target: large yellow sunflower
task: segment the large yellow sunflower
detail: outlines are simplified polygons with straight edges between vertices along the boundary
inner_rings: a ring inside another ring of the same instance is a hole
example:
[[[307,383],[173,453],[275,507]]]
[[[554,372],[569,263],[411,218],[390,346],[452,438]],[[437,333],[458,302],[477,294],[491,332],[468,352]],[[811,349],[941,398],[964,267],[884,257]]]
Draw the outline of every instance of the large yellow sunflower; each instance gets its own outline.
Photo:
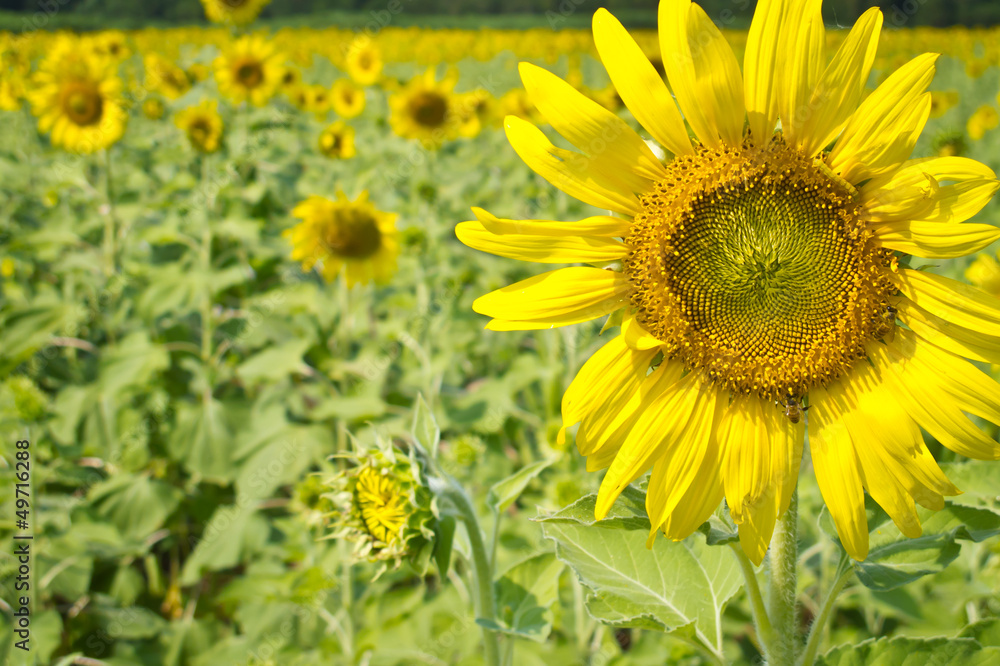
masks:
[[[847,552],[860,561],[869,551],[864,495],[866,489],[908,537],[921,534],[914,502],[935,510],[957,492],[925,447],[920,428],[957,453],[977,459],[1000,459],[1000,444],[985,436],[966,413],[1000,424],[1000,386],[966,360],[1000,360],[1000,301],[963,283],[907,267],[907,257],[954,257],[977,251],[1000,237],[996,227],[961,223],[979,211],[999,188],[993,171],[964,158],[909,159],[930,111],[936,55],[918,55],[865,96],[882,22],[877,8],[864,13],[827,65],[820,1],[761,0],[749,33],[742,70],[719,30],[702,9],[686,0],[662,0],[659,7],[660,45],[669,88],[616,18],[601,9],[592,21],[597,50],[624,104],[664,152],[652,147],[618,117],[545,70],[522,63],[521,80],[540,114],[580,153],[555,147],[534,125],[512,116],[505,119],[509,141],[528,166],[570,195],[611,213],[573,222],[500,219],[475,208],[477,220],[458,225],[457,236],[470,247],[526,261],[591,264],[550,271],[479,298],[473,308],[491,317],[492,330],[546,329],[621,313],[622,330],[587,361],[562,399],[564,427],[580,423],[575,442],[592,470],[607,468],[596,503],[602,518],[625,487],[651,469],[646,506],[654,530],[680,540],[704,523],[725,497],[745,552],[759,564],[796,485],[806,428],[817,481]]]
[[[260,36],[245,36],[234,41],[214,62],[216,80],[220,93],[238,103],[247,101],[257,106],[262,106],[274,95],[281,83],[285,70],[283,66],[284,56],[275,50],[273,45]]]
[[[271,0],[201,0],[206,16],[211,22],[223,24],[240,26],[249,24],[255,20],[265,6],[269,4]]]
[[[105,58],[98,57],[79,47],[78,38],[67,38],[60,39],[39,66],[30,95],[33,112],[39,119],[38,127],[41,132],[50,132],[52,144],[77,153],[91,153],[111,146],[123,136],[128,117],[121,104],[122,82],[115,70],[115,63]]]
[[[388,281],[395,271],[398,243],[395,225],[397,215],[378,210],[368,199],[368,192],[364,190],[354,202],[350,201],[338,190],[335,201],[314,195],[299,204],[291,211],[293,216],[302,220],[300,224],[285,231],[284,235],[293,245],[291,259],[301,262],[303,270],[310,270],[319,263],[321,275],[328,282],[333,282],[342,272],[349,286],[373,281],[381,283]]]

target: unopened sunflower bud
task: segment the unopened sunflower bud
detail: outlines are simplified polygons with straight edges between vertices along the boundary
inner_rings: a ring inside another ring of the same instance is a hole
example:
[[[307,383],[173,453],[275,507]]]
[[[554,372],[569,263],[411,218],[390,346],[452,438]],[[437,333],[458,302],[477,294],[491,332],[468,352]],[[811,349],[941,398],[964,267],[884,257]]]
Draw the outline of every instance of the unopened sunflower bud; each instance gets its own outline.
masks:
[[[408,455],[388,447],[381,447],[351,459],[354,464],[331,480],[331,492],[325,495],[333,504],[334,509],[330,515],[333,529],[331,536],[354,542],[354,556],[397,568],[405,558],[420,569],[426,566],[433,547],[437,513],[435,497],[428,484],[422,464],[412,452]]]

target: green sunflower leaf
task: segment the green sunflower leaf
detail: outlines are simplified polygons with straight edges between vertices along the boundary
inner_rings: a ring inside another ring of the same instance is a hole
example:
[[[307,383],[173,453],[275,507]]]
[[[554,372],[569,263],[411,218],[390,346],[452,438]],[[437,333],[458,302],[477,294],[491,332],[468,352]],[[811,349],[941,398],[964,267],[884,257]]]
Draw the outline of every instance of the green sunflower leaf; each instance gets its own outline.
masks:
[[[817,666],[862,666],[870,664],[891,664],[895,666],[922,666],[929,663],[938,666],[984,666],[997,663],[1000,658],[1000,648],[983,648],[977,641],[967,638],[951,639],[945,638],[919,639],[899,637],[890,638],[871,639],[855,645],[845,645],[834,648],[817,661]]]
[[[917,508],[923,531],[922,536],[911,539],[902,534],[887,515],[871,498],[866,496],[866,510],[868,518],[870,549],[866,561],[853,563],[855,570],[861,583],[874,590],[891,590],[910,583],[924,576],[941,572],[960,555],[962,541],[978,542],[1000,534],[1000,514],[989,509],[960,505],[948,502],[942,510],[935,511]],[[819,522],[830,535],[836,534],[825,508]]]
[[[414,416],[411,433],[416,441],[431,457],[436,459],[438,451],[438,444],[440,440],[440,429],[432,411],[424,399],[422,394],[418,394],[414,412]]]
[[[513,566],[494,583],[497,609],[497,621],[476,620],[480,624],[500,632],[544,643],[551,630],[553,618],[551,607],[557,598],[559,576],[565,565],[551,553],[544,553],[527,559]]]
[[[669,632],[686,628],[696,640],[718,655],[722,654],[721,627],[723,609],[742,587],[742,579],[737,562],[728,550],[709,546],[700,534],[677,543],[660,537],[651,550],[645,547],[650,528],[638,490],[632,489],[616,502],[608,518],[597,522],[594,518],[596,495],[589,495],[555,514],[540,517],[544,535],[556,543],[556,556],[572,568],[589,591],[587,606],[592,616],[608,625],[637,627]]]
[[[490,489],[487,496],[487,503],[498,513],[505,511],[523,492],[529,483],[553,463],[555,459],[546,459],[529,464],[518,470],[518,471],[493,485]]]

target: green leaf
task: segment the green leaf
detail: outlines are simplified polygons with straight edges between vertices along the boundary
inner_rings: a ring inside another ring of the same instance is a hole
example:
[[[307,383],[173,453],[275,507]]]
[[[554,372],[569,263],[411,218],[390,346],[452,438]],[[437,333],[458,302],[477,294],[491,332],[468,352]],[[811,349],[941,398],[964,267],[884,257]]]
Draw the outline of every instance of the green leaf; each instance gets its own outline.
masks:
[[[432,412],[421,394],[418,395],[414,411],[414,418],[411,432],[415,440],[431,457],[436,459],[438,451],[438,446],[440,439],[440,429]]]
[[[231,481],[237,471],[230,463],[232,439],[228,425],[223,414],[224,405],[213,398],[209,398],[195,405],[182,404],[177,407],[177,423],[170,441],[170,452],[173,459],[181,463],[192,473],[205,479],[222,483]]]
[[[869,554],[865,562],[853,563],[859,579],[868,588],[879,590],[890,590],[912,582],[924,576],[942,571],[960,554],[962,541],[979,542],[1000,533],[1000,514],[988,509],[957,505],[948,501],[942,510],[936,512],[918,508],[918,515],[921,519],[923,534],[917,538],[911,539],[903,535],[870,497],[866,497],[866,508],[869,516],[870,540]],[[830,529],[828,515],[820,520]]]
[[[480,619],[476,622],[505,634],[518,636],[543,643],[551,631],[552,623],[551,605],[557,600],[559,575],[565,565],[551,553],[545,553],[527,559],[513,566],[494,583],[496,600],[497,622],[490,622]]]
[[[817,666],[865,666],[869,665],[902,666],[923,666],[930,664],[937,666],[985,666],[998,663],[1000,652],[997,648],[984,648],[974,640],[966,638],[954,639],[943,638],[921,639],[899,637],[891,638],[870,639],[859,644],[839,646],[821,657],[817,662]]]
[[[153,344],[145,331],[131,334],[112,347],[102,356],[100,374],[96,390],[103,396],[114,396],[126,387],[149,384],[155,373],[167,368],[169,364],[169,356],[162,346]]]
[[[50,298],[39,298],[31,305],[11,310],[0,315],[0,359],[4,359],[4,364],[0,366],[0,371],[5,371],[13,367],[49,342],[52,336],[75,330],[74,322],[83,308],[76,309],[66,303]]]
[[[965,637],[972,638],[984,646],[989,646],[1000,647],[1000,618],[993,617],[984,619],[969,625],[962,630],[958,637]]]
[[[645,548],[650,526],[639,502],[640,492],[633,489],[614,505],[610,519],[594,521],[595,495],[588,495],[560,512],[539,518],[545,536],[556,542],[556,555],[571,567],[589,589],[588,610],[596,619],[612,625],[652,628],[668,632],[689,626],[697,640],[718,654],[722,654],[721,617],[725,606],[741,588],[742,580],[737,562],[728,549],[710,547],[699,535],[678,543],[660,537],[651,549]]]
[[[530,482],[553,463],[555,459],[551,458],[526,465],[510,476],[494,484],[488,491],[487,502],[497,513],[502,513],[518,498]]]
[[[995,505],[1000,499],[1000,465],[992,461],[969,461],[958,463],[942,463],[940,467],[954,484],[964,493],[949,500],[953,503],[976,506],[989,505]]]
[[[122,534],[127,534],[131,537],[143,539],[162,526],[171,513],[177,508],[184,495],[181,491],[161,481],[151,479],[146,475],[135,476],[127,474],[120,474],[91,488],[90,496],[99,516],[111,521]]]
[[[256,501],[221,507],[215,511],[190,556],[187,560],[181,573],[180,584],[191,585],[197,582],[205,571],[215,571],[232,567],[240,564],[256,539],[256,532],[269,529],[265,521],[256,515]]]
[[[269,380],[273,381],[282,379],[289,375],[300,371],[304,364],[302,358],[311,343],[307,340],[293,340],[278,346],[270,347],[246,360],[237,369],[237,374],[245,381],[249,383]]]

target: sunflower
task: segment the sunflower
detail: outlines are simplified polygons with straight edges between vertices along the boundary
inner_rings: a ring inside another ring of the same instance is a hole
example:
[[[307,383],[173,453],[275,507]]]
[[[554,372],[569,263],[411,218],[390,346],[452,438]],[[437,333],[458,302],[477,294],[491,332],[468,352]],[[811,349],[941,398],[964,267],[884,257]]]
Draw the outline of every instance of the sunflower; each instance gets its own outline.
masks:
[[[148,97],[143,103],[141,108],[143,115],[152,120],[158,120],[162,118],[165,112],[165,106],[162,99],[158,97]]]
[[[659,6],[660,44],[669,88],[620,23],[603,9],[592,21],[597,50],[626,107],[665,151],[658,154],[627,123],[543,69],[522,62],[521,79],[540,114],[580,153],[556,147],[534,125],[513,116],[506,119],[507,138],[527,165],[571,196],[612,213],[573,222],[501,219],[475,208],[477,220],[459,224],[456,235],[470,247],[536,263],[592,263],[547,272],[483,296],[473,304],[495,330],[547,329],[619,313],[622,330],[587,361],[562,398],[563,430],[578,423],[576,443],[591,470],[608,468],[598,495],[596,517],[603,518],[624,488],[651,469],[646,504],[651,523],[650,546],[659,530],[678,541],[692,533],[726,500],[745,553],[758,564],[767,550],[776,520],[790,506],[808,429],[812,464],[822,494],[848,554],[861,561],[868,554],[865,489],[910,538],[922,533],[914,503],[939,510],[944,496],[958,494],[925,447],[921,429],[962,456],[1000,460],[1000,444],[985,436],[966,413],[1000,424],[1000,386],[966,360],[1000,360],[1000,301],[964,283],[907,267],[908,257],[956,257],[979,250],[1000,237],[996,227],[961,223],[983,208],[999,187],[991,169],[966,158],[909,159],[930,111],[936,55],[919,55],[894,72],[869,96],[865,92],[883,19],[877,8],[864,13],[827,66],[823,61],[824,29],[819,2],[760,1],[747,39],[743,72],[720,32],[702,9],[686,0],[663,0]]]
[[[974,141],[978,141],[982,139],[988,131],[995,129],[1000,125],[1000,115],[995,108],[989,105],[983,105],[974,112],[967,122],[967,131],[970,137]]]
[[[78,39],[64,38],[58,41],[49,54],[40,64],[34,79],[34,88],[29,95],[34,113],[39,119],[38,125],[41,132],[51,132],[52,144],[77,153],[91,153],[111,146],[123,136],[128,118],[121,103],[122,82],[115,72],[113,63],[105,58],[99,58],[80,48]]]
[[[336,159],[349,159],[356,154],[354,139],[355,134],[354,129],[341,121],[337,121],[325,128],[319,137],[318,143],[320,152],[325,156]]]
[[[369,40],[358,39],[353,42],[346,56],[346,66],[347,72],[353,81],[362,86],[369,86],[377,83],[381,76],[383,65],[381,53],[377,46]]]
[[[347,119],[353,118],[361,114],[364,110],[366,101],[364,90],[353,83],[348,79],[339,79],[333,84],[331,92],[330,103],[335,113],[342,118]]]
[[[332,282],[343,272],[348,286],[373,281],[386,282],[394,272],[398,250],[395,226],[396,215],[377,210],[368,200],[368,191],[363,192],[354,202],[349,201],[343,193],[338,191],[335,200],[313,196],[297,205],[291,214],[303,221],[299,224],[283,233],[293,244],[291,259],[301,262],[303,270],[311,270],[317,263],[321,264],[321,274],[327,282]]]
[[[434,69],[430,68],[423,74],[413,78],[396,93],[391,96],[389,102],[391,112],[390,124],[394,132],[401,137],[416,139],[429,148],[439,147],[446,140],[454,139],[459,133],[462,122],[457,112],[455,95],[453,91],[457,77],[453,72],[440,81],[436,80]]]
[[[171,61],[158,53],[151,53],[146,55],[144,59],[145,77],[144,83],[147,89],[161,93],[170,100],[174,100],[187,92],[191,86],[191,82],[186,72]]]
[[[269,4],[271,0],[201,0],[207,19],[212,22],[229,25],[243,26],[253,22],[265,6]]]
[[[186,108],[176,114],[174,121],[177,127],[184,131],[192,147],[203,153],[212,153],[217,151],[221,146],[224,128],[223,121],[218,111],[218,100],[205,100],[198,105]]]
[[[257,36],[244,36],[233,42],[214,62],[216,79],[220,93],[237,103],[248,101],[256,106],[262,106],[273,96],[281,82],[281,78],[284,73],[283,62],[284,56],[277,52],[272,44]]]

